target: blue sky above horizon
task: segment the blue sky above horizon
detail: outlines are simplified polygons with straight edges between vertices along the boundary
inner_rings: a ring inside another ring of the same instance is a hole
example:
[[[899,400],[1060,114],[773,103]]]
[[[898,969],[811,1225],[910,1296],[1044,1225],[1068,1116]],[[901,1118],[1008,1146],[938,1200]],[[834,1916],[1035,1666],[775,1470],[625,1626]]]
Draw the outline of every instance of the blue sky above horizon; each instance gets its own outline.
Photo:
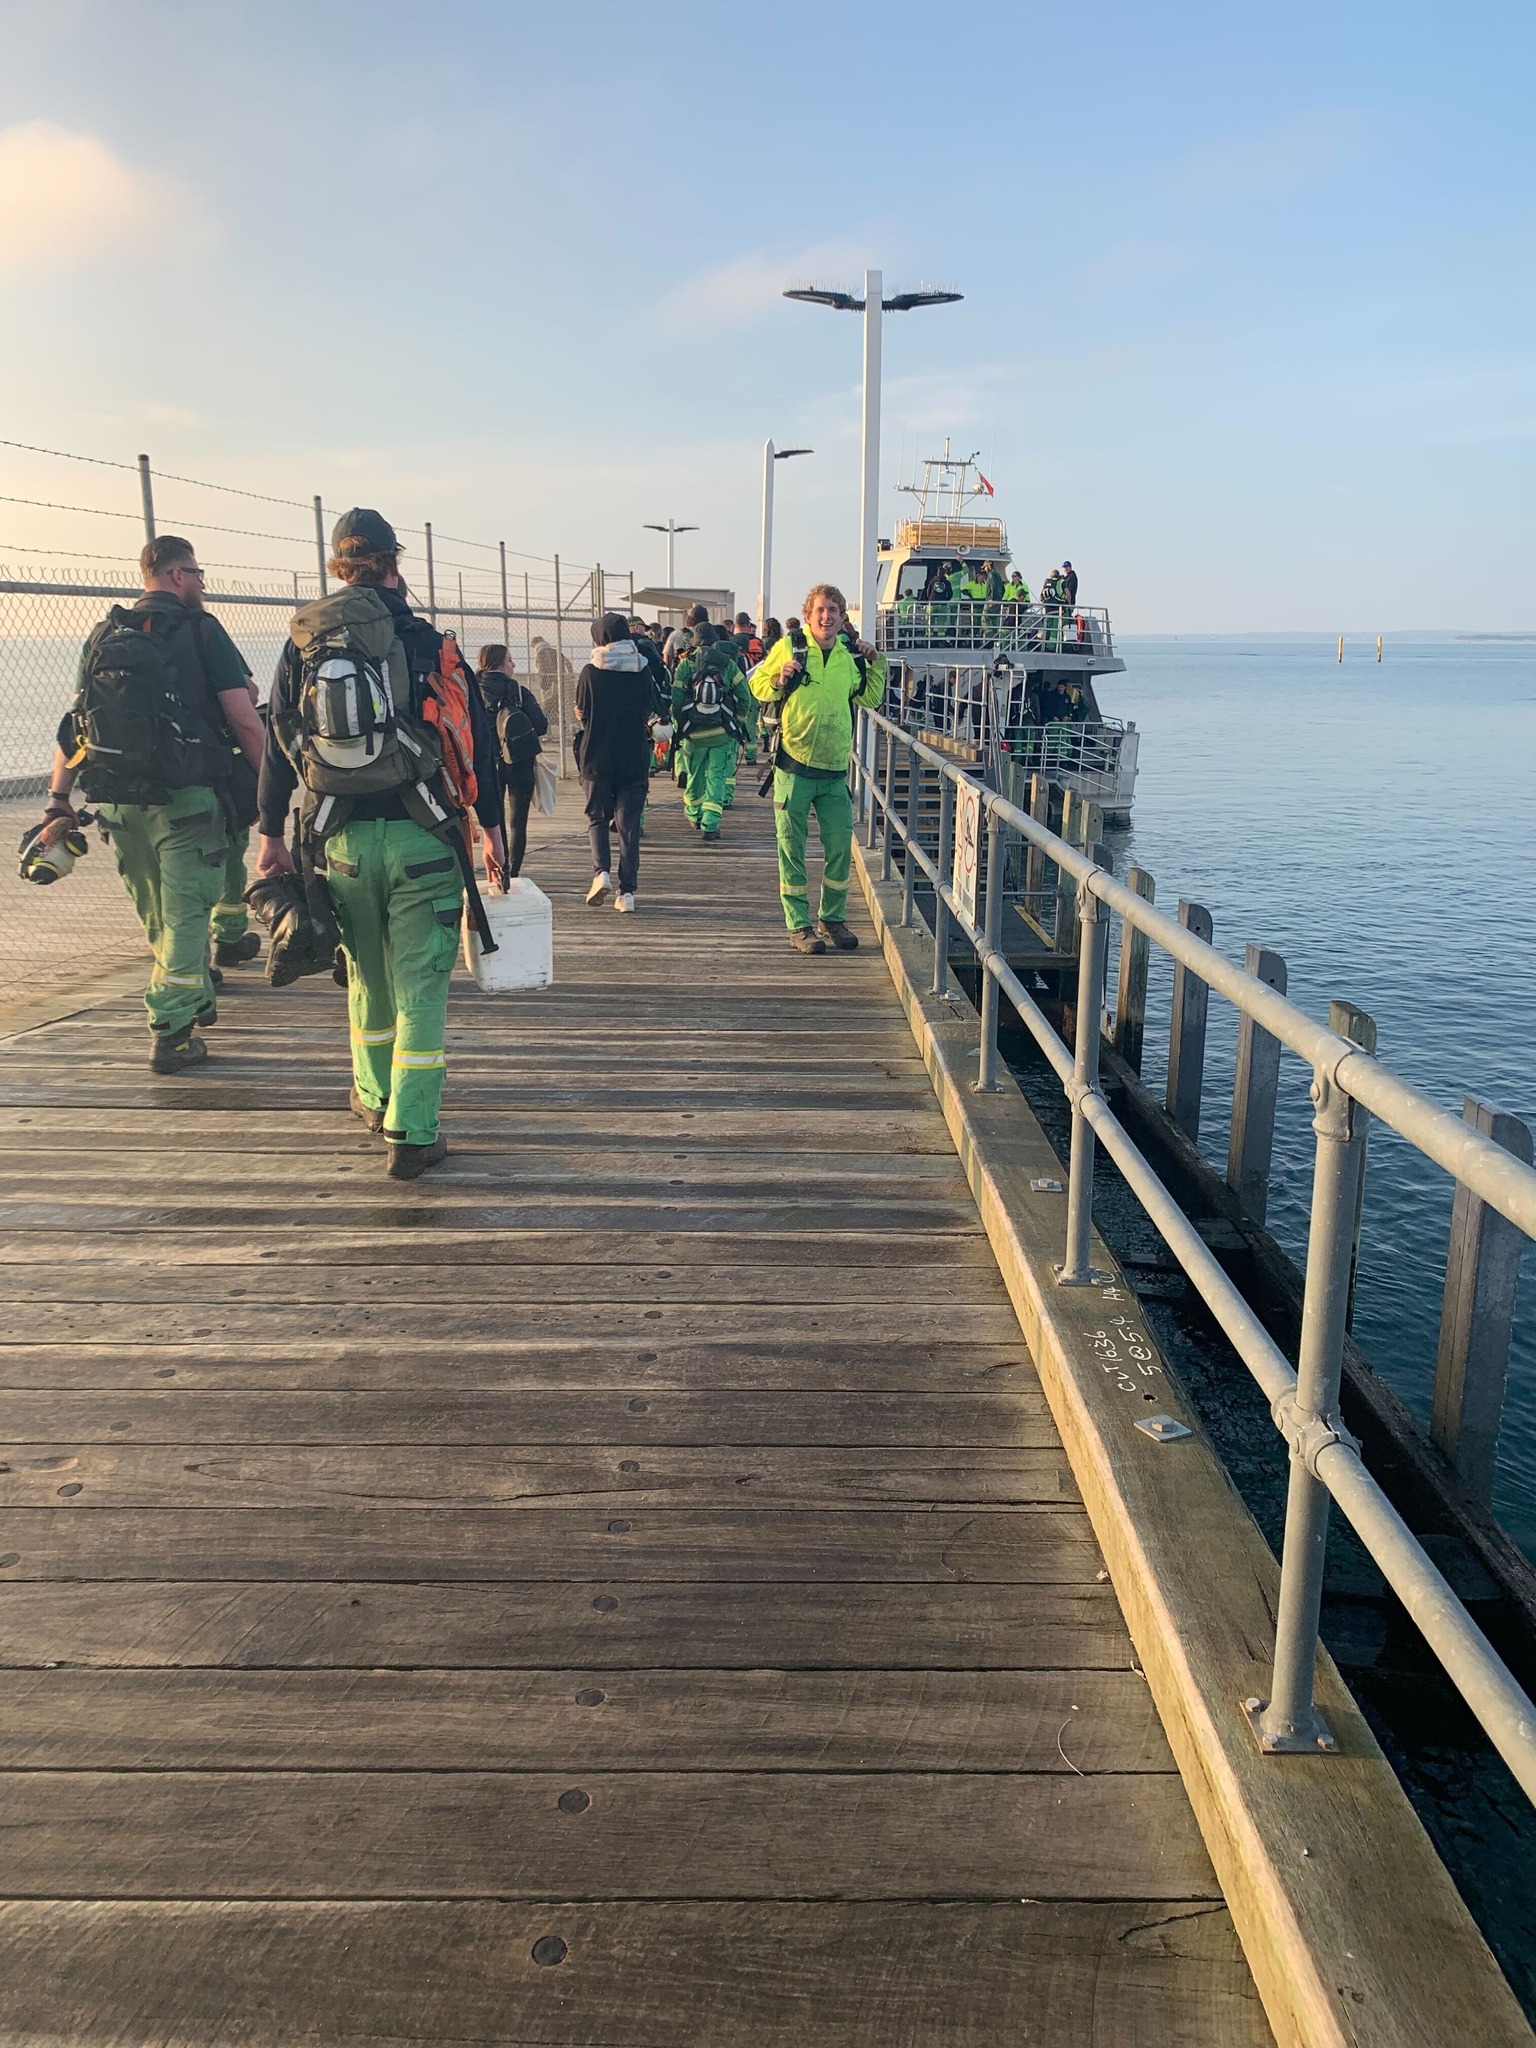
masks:
[[[1528,104],[1536,15],[1508,4],[1239,10],[1211,5],[1016,7],[976,16],[909,5],[650,6],[235,0],[224,6],[0,3],[6,65],[0,84],[0,436],[125,460],[147,446],[160,467],[293,497],[376,503],[401,520],[660,578],[662,541],[641,523],[673,516],[702,528],[678,542],[679,577],[755,593],[760,446],[766,434],[818,450],[780,472],[775,585],[781,613],[813,575],[855,580],[859,348],[855,321],[782,301],[782,285],[807,278],[953,281],[965,303],[887,323],[882,530],[897,516],[891,487],[945,436],[981,454],[1029,580],[1066,553],[1126,631],[1516,629],[1536,624],[1530,566],[1536,419],[1536,177]],[[100,524],[0,504],[0,549],[103,547]],[[0,448],[0,492],[56,498],[59,468]]]

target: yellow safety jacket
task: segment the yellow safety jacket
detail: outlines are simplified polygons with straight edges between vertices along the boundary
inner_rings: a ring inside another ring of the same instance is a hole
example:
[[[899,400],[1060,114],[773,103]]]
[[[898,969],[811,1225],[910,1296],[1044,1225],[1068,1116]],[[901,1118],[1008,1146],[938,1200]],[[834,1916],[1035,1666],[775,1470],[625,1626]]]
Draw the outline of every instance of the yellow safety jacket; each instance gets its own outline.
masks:
[[[840,638],[826,655],[808,634],[803,659],[804,679],[784,697],[781,729],[783,750],[794,762],[825,771],[846,771],[851,755],[853,740],[853,710],[856,703],[876,708],[883,699],[888,667],[882,655],[869,657],[862,687],[853,654]],[[787,634],[774,645],[748,679],[753,695],[767,703],[778,697],[777,683],[797,655]]]

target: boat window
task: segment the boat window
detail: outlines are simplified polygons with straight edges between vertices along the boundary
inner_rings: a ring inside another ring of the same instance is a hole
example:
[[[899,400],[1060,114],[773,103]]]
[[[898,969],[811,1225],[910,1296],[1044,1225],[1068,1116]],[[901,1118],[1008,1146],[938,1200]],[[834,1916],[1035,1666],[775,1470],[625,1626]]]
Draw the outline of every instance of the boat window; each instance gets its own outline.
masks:
[[[908,562],[900,569],[900,580],[897,594],[899,599],[920,600],[932,565],[924,562]]]

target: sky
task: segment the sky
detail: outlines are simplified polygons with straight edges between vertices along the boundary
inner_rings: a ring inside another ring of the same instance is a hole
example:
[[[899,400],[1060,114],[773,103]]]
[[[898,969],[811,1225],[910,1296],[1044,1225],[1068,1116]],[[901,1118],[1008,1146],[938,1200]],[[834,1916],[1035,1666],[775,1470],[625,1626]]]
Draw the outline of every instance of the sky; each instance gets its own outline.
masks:
[[[1536,17],[1527,0],[1463,6],[1012,5],[972,11],[848,0],[639,4],[183,0],[0,0],[0,438],[128,462],[304,502],[376,504],[398,522],[576,562],[659,582],[664,542],[644,522],[679,519],[678,579],[756,596],[762,442],[816,450],[779,468],[773,605],[782,617],[814,578],[857,583],[860,336],[856,319],[783,300],[786,284],[943,283],[964,301],[886,321],[881,531],[890,532],[915,464],[944,444],[979,455],[1030,583],[1066,555],[1122,633],[1536,628],[1531,568],[1536,409],[1536,161],[1529,105]],[[4,502],[15,497],[131,510],[133,476],[0,448],[0,560],[124,552],[132,524]],[[217,521],[283,538],[201,535],[204,558],[259,568],[307,565],[304,514],[161,485],[162,525]]]

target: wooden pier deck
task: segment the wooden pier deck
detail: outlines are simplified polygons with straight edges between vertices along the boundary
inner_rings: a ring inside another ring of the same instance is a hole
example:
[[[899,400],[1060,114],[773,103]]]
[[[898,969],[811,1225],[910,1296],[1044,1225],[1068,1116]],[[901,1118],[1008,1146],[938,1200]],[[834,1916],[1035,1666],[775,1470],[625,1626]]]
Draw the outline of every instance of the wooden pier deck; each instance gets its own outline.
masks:
[[[818,960],[791,955],[779,924],[770,815],[745,784],[721,847],[704,849],[658,790],[635,919],[583,909],[587,857],[571,790],[528,862],[556,902],[556,987],[523,999],[457,991],[450,1025],[449,1166],[409,1188],[385,1180],[379,1148],[346,1112],[345,1011],[328,980],[281,992],[232,974],[206,1071],[152,1081],[138,1002],[120,997],[8,1041],[0,1103],[0,2043],[361,2044],[879,2044],[1245,2048],[1271,2036],[965,1178],[877,949]]]

